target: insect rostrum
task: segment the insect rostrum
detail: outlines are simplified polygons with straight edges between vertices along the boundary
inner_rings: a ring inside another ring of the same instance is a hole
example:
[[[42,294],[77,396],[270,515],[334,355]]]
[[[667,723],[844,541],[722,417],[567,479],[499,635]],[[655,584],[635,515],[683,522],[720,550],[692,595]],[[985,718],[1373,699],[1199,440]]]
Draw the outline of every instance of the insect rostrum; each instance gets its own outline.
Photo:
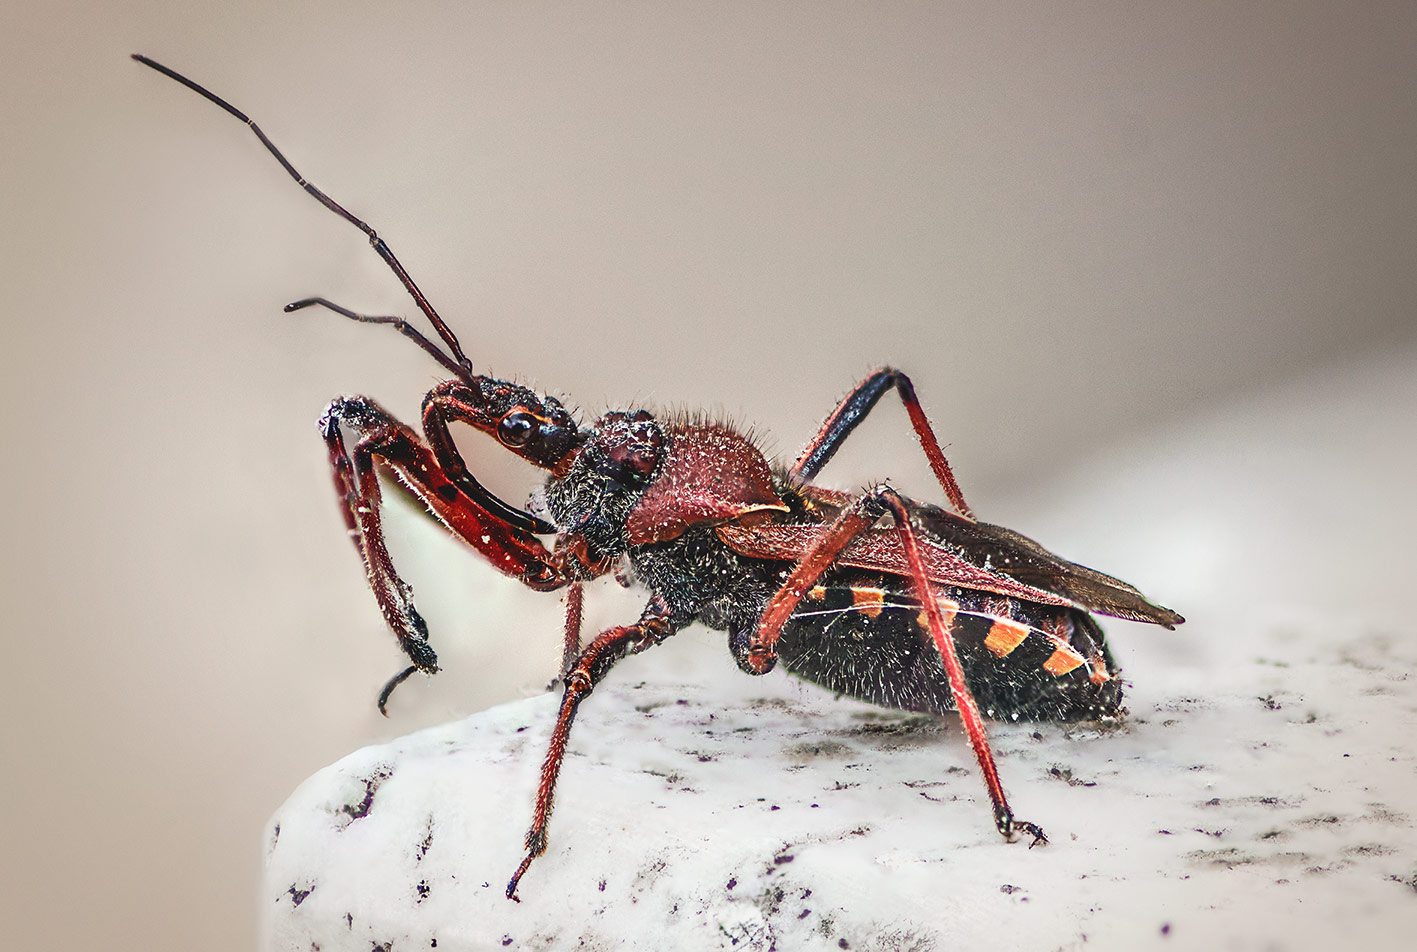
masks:
[[[204,88],[144,56],[134,56],[244,121],[295,180],[320,203],[362,230],[405,287],[435,333],[433,340],[402,318],[360,314],[318,297],[295,302],[287,310],[319,305],[356,321],[391,325],[435,359],[451,375],[423,400],[421,435],[366,397],[340,397],[320,420],[341,509],[380,609],[412,664],[384,687],[379,707],[409,674],[438,670],[430,635],[386,549],[380,519],[380,469],[390,471],[452,532],[502,572],[538,591],[568,589],[563,697],[541,774],[524,858],[506,886],[509,899],[533,860],[545,850],[556,781],[577,707],[620,658],[652,647],[694,621],[727,633],[728,647],[742,671],[762,675],[777,665],[831,689],[891,707],[930,712],[958,711],[985,779],[1000,834],[1046,841],[1039,826],[1013,817],[985,736],[982,716],[1054,720],[1098,718],[1121,712],[1119,672],[1091,611],[1172,627],[1184,620],[1117,579],[1061,559],[1020,534],[973,518],[907,376],[883,368],[851,390],[790,466],[773,465],[747,437],[725,424],[692,417],[657,418],[645,409],[608,412],[590,424],[578,422],[555,398],[476,372],[457,339],[377,233],[303,178],[247,116]],[[916,503],[884,485],[850,496],[810,482],[872,408],[892,389],[899,397],[951,508]],[[529,511],[497,498],[477,481],[452,441],[451,423],[470,425],[548,474]],[[613,572],[648,591],[641,618],[582,641],[580,627],[583,583]]]

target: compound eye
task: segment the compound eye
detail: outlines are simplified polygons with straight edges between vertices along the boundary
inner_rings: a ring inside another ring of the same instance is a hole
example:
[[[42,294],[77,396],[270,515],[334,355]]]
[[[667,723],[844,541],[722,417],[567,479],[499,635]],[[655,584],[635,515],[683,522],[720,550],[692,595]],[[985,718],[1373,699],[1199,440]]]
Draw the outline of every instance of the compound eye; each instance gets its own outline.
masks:
[[[499,422],[497,429],[497,435],[500,441],[509,446],[518,447],[525,446],[536,434],[540,425],[538,419],[530,413],[520,410],[507,413]]]

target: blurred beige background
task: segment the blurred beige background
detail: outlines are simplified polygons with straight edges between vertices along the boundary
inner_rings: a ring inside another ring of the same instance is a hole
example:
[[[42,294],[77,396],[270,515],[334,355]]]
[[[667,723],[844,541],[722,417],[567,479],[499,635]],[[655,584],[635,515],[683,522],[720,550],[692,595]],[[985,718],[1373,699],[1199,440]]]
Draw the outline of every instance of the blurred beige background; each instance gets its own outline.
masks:
[[[412,520],[395,541],[448,670],[405,686],[387,723],[372,711],[378,685],[401,665],[341,530],[313,420],[333,394],[364,391],[411,420],[439,368],[396,336],[317,313],[283,316],[284,302],[318,292],[366,312],[414,312],[358,234],[300,193],[239,123],[127,57],[139,50],[193,76],[250,113],[308,177],[380,229],[483,367],[568,396],[591,416],[608,406],[707,407],[758,426],[789,457],[856,378],[887,361],[910,370],[978,512],[1007,524],[1011,501],[1079,454],[1213,406],[1258,384],[1417,340],[1417,6],[1399,0],[1350,4],[696,4],[12,3],[3,30],[3,348],[6,707],[0,813],[0,919],[14,948],[249,948],[263,821],[304,776],[357,746],[539,689],[556,664],[558,599],[524,593]],[[887,406],[826,474],[844,488],[886,476],[923,495],[930,485],[899,410]],[[515,502],[534,480],[468,439],[474,465]],[[597,622],[635,611],[607,595]]]

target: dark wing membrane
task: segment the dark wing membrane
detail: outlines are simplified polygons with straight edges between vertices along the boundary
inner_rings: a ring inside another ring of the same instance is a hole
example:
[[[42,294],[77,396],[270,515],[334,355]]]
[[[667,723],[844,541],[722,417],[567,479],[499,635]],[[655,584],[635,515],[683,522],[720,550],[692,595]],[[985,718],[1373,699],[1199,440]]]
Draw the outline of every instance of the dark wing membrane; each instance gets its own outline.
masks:
[[[1150,602],[1134,587],[1114,577],[1059,557],[1031,539],[1005,527],[970,521],[935,507],[920,506],[915,512],[916,517],[933,535],[961,549],[969,560],[1031,586],[1057,593],[1092,611],[1124,619],[1158,624],[1171,629],[1185,620],[1178,613]]]

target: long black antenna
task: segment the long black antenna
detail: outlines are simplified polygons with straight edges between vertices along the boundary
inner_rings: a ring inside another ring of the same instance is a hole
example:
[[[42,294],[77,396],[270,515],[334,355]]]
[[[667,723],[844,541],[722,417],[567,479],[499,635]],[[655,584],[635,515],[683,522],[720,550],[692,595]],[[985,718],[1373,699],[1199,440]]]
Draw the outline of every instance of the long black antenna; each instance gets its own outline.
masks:
[[[463,352],[455,334],[439,315],[384,241],[371,226],[352,214],[303,177],[251,119],[239,110],[207,89],[177,72],[141,54],[132,54],[132,58],[196,92],[247,125],[264,146],[299,185],[324,206],[365,233],[374,249],[396,275],[451,352],[451,357],[443,353],[430,341],[402,319],[391,317],[369,317],[356,314],[319,298],[308,299],[288,305],[285,310],[291,311],[315,304],[324,306],[353,319],[375,323],[388,323],[417,343],[453,373],[471,382],[473,375],[471,363]]]

